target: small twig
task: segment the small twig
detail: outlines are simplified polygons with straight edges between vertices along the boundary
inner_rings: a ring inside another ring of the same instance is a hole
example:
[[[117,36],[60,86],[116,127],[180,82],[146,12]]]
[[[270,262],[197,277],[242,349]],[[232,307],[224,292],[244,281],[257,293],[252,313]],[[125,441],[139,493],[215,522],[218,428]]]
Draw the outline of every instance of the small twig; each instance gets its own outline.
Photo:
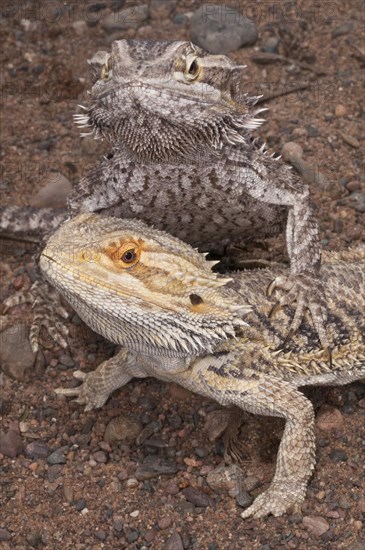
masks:
[[[325,187],[327,183],[326,179],[322,173],[319,170],[312,167],[302,158],[302,152],[300,146],[293,142],[288,142],[283,146],[282,153],[283,159],[291,164],[301,175],[306,183],[310,184],[315,183],[323,187]]]
[[[279,91],[275,92],[270,92],[262,95],[258,101],[257,100],[257,104],[272,100],[272,99],[294,93],[301,90],[308,89],[311,85],[311,83],[303,83],[288,89],[285,88]]]
[[[349,135],[344,133],[341,131],[339,131],[339,134],[343,141],[349,145],[354,148],[359,148],[360,146],[360,144],[358,140],[352,136]]]
[[[304,62],[295,59],[289,58],[279,54],[271,53],[257,53],[251,56],[252,61],[259,64],[269,64],[277,62],[280,62],[292,64],[296,64],[303,69],[308,70],[318,75],[325,75],[326,73],[324,70]]]
[[[20,237],[9,234],[4,233],[0,233],[0,239],[13,241],[17,242],[21,242],[33,244],[38,244],[42,241],[41,237],[24,236]]]

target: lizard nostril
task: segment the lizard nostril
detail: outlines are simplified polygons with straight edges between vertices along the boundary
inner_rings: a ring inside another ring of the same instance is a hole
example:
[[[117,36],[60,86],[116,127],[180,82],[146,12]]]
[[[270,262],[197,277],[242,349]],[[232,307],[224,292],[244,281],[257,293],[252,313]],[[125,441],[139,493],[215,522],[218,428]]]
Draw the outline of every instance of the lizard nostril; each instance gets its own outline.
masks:
[[[192,305],[198,305],[204,302],[203,301],[203,300],[199,295],[195,294],[191,294],[189,297]]]

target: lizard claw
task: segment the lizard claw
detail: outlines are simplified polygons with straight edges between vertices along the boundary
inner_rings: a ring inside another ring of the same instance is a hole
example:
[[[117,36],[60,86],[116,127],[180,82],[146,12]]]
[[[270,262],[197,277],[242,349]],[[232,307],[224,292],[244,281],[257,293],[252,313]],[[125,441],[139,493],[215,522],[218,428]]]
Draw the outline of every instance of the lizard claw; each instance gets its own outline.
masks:
[[[82,382],[82,384],[74,388],[58,388],[54,390],[57,395],[63,395],[69,397],[77,397],[73,401],[81,405],[85,405],[84,410],[89,411],[97,408],[101,408],[106,402],[110,394],[110,390],[105,393],[100,391],[99,385],[96,381],[98,376],[97,371],[86,373],[78,370],[73,373],[74,378]]]
[[[328,352],[328,356],[331,364],[331,345],[328,337],[326,328],[327,316],[327,309],[325,301],[325,293],[320,279],[312,274],[294,274],[287,276],[279,276],[271,282],[267,289],[267,295],[272,296],[274,292],[278,294],[278,300],[271,309],[268,316],[271,318],[284,306],[296,304],[294,316],[283,344],[284,347],[301,325],[306,309],[310,312],[313,324],[317,332],[322,348]]]
[[[272,307],[268,315],[268,316],[270,319],[274,317],[276,313],[282,309],[280,302],[276,302]]]
[[[254,500],[253,504],[241,513],[241,517],[244,519],[251,517],[257,518],[261,518],[269,514],[271,514],[276,517],[280,516],[289,511],[296,511],[301,509],[301,504],[304,500],[306,489],[306,484],[298,483],[283,483],[273,482],[271,486]]]

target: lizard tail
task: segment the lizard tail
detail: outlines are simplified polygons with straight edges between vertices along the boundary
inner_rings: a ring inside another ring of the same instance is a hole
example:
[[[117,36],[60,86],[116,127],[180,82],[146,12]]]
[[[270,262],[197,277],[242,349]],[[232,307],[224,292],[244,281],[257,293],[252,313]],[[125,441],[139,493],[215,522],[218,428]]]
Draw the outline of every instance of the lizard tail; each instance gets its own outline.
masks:
[[[37,208],[25,206],[0,206],[0,237],[7,238],[34,240],[40,239],[46,234],[53,231],[67,219],[68,213],[66,209],[43,208]]]

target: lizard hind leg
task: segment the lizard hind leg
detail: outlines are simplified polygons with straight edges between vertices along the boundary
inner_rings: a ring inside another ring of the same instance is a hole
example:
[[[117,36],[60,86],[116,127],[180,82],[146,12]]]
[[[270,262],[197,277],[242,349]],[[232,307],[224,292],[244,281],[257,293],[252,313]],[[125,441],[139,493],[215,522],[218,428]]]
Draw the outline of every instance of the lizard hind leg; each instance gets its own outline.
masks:
[[[275,516],[280,516],[290,509],[301,504],[305,498],[307,483],[312,473],[315,462],[314,412],[311,402],[300,392],[290,384],[268,375],[247,369],[243,370],[230,364],[224,373],[222,368],[213,374],[212,369],[199,369],[199,376],[204,379],[205,389],[210,388],[210,396],[225,405],[235,405],[249,412],[262,415],[283,417],[286,421],[285,428],[278,452],[275,475],[269,488],[255,499],[252,505],[242,513],[242,518],[254,517],[259,518],[271,513]]]

